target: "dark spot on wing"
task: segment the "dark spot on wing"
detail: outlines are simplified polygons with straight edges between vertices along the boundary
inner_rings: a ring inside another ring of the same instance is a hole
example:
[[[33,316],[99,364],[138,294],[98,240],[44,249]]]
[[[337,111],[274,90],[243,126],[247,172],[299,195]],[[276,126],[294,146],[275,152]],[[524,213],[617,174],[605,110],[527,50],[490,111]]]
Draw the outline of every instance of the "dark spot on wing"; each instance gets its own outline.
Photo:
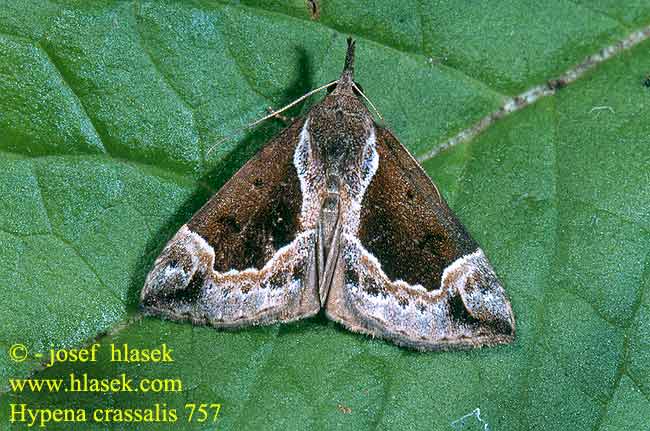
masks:
[[[471,316],[467,311],[461,297],[458,295],[453,295],[449,301],[450,311],[451,316],[453,320],[466,324],[470,323],[478,323],[478,320]]]
[[[378,296],[383,289],[382,286],[379,285],[374,278],[370,277],[366,277],[364,280],[365,284],[365,288],[364,290],[369,294],[373,296]]]
[[[293,268],[292,275],[295,280],[301,280],[304,278],[305,274],[305,265],[294,265]]]
[[[415,197],[415,196],[412,190],[410,189],[409,189],[406,194],[406,198],[410,201],[412,201]]]
[[[359,285],[359,276],[358,272],[348,267],[346,267],[344,277],[346,285],[347,284],[351,284],[357,286]]]
[[[283,273],[279,271],[277,272],[276,272],[269,278],[268,283],[270,289],[278,289],[283,287],[285,283],[285,278]]]
[[[197,302],[200,296],[202,288],[205,282],[205,279],[202,273],[196,272],[192,278],[187,286],[183,289],[177,289],[166,298],[171,301],[186,304],[191,304]]]

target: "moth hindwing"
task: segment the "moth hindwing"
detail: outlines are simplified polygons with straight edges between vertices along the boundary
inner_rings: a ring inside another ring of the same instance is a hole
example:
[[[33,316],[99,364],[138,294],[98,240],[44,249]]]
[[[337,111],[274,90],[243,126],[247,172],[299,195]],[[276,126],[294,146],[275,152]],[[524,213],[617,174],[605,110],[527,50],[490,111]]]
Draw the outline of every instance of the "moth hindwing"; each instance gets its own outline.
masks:
[[[432,181],[390,131],[376,124],[360,97],[360,91],[353,79],[355,43],[349,39],[344,70],[333,91],[274,139],[236,173],[169,241],[148,275],[140,297],[145,313],[222,328],[287,322],[315,315],[323,308],[327,316],[354,331],[388,339],[397,344],[423,350],[471,347],[511,342],[514,337],[514,317],[508,299],[485,254],[454,215]]]

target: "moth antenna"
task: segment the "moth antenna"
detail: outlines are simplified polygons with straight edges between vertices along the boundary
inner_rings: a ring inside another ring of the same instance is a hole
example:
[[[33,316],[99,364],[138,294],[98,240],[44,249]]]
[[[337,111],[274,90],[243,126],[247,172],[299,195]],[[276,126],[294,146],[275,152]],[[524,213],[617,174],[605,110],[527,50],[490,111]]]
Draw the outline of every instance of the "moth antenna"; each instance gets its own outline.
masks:
[[[287,105],[278,110],[276,110],[258,120],[243,127],[235,131],[237,132],[242,131],[253,127],[262,122],[270,118],[274,117],[297,104],[303,100],[314,94],[327,88],[338,83],[338,79],[330,82],[310,91]],[[214,148],[232,138],[233,137],[225,137],[208,149],[206,156],[210,154]]]
[[[246,128],[250,128],[262,122],[279,114],[292,107],[303,100],[312,95],[337,83],[338,81],[336,80],[310,91],[282,108],[278,110],[272,112],[266,116],[244,127]]]
[[[382,122],[384,119],[375,106],[370,100],[353,81],[352,84],[354,88],[368,103]]]

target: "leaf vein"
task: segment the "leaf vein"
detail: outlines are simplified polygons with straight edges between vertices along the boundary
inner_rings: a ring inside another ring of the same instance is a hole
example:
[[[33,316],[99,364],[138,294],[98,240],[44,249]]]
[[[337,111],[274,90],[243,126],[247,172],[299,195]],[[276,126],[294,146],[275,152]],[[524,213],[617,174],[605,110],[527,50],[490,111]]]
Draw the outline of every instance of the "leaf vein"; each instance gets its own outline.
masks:
[[[108,145],[108,139],[100,133],[99,129],[90,115],[82,99],[63,72],[63,70],[57,63],[51,54],[40,41],[37,41],[33,44],[41,51],[60,77],[61,81],[65,84],[72,94],[81,109],[82,112],[87,119],[97,139],[102,146],[103,152],[109,154]]]
[[[642,287],[638,289],[637,297],[633,305],[633,309],[631,317],[625,326],[625,331],[623,345],[623,355],[621,355],[621,361],[619,364],[615,381],[607,399],[605,400],[601,414],[593,428],[594,431],[597,431],[607,417],[609,406],[615,395],[623,376],[626,374],[627,363],[629,359],[629,353],[630,333],[633,328],[633,325],[640,311],[643,300],[645,288]],[[650,273],[650,251],[646,256],[644,267],[644,273]]]
[[[525,108],[542,98],[555,95],[558,88],[567,86],[576,81],[586,73],[606,61],[650,38],[650,24],[630,34],[617,42],[602,49],[586,58],[579,64],[569,69],[559,77],[548,80],[546,84],[537,85],[513,97],[506,99],[501,107],[483,117],[479,121],[438,145],[430,151],[418,157],[419,162],[423,162],[432,158],[438,154],[462,143],[469,142],[496,122],[512,114]]]
[[[148,46],[145,42],[143,37],[140,23],[139,2],[134,0],[133,4],[134,20],[134,33],[136,42],[142,51],[155,72],[160,78],[164,84],[177,99],[189,114],[192,119],[193,126],[195,123],[195,109],[188,100],[184,97],[180,91],[161,69],[160,65],[154,58]],[[198,141],[199,151],[201,155],[200,161],[200,165],[197,169],[202,170],[202,167],[205,163],[205,143],[200,128],[194,127],[199,138]]]

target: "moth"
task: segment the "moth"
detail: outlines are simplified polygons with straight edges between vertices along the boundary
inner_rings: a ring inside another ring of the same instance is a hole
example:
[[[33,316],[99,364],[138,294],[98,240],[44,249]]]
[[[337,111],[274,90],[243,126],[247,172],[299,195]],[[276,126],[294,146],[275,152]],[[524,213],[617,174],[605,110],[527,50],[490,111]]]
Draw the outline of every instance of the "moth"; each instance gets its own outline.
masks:
[[[341,78],[331,84],[329,94],[262,148],[170,239],[148,275],[140,299],[145,314],[222,328],[234,328],[294,321],[312,316],[323,309],[326,316],[353,331],[389,340],[399,345],[420,350],[466,348],[512,342],[515,326],[511,305],[488,259],[447,205],[439,191],[412,156],[390,131],[376,123],[363,100],[361,91],[353,79],[355,44],[350,38]]]

